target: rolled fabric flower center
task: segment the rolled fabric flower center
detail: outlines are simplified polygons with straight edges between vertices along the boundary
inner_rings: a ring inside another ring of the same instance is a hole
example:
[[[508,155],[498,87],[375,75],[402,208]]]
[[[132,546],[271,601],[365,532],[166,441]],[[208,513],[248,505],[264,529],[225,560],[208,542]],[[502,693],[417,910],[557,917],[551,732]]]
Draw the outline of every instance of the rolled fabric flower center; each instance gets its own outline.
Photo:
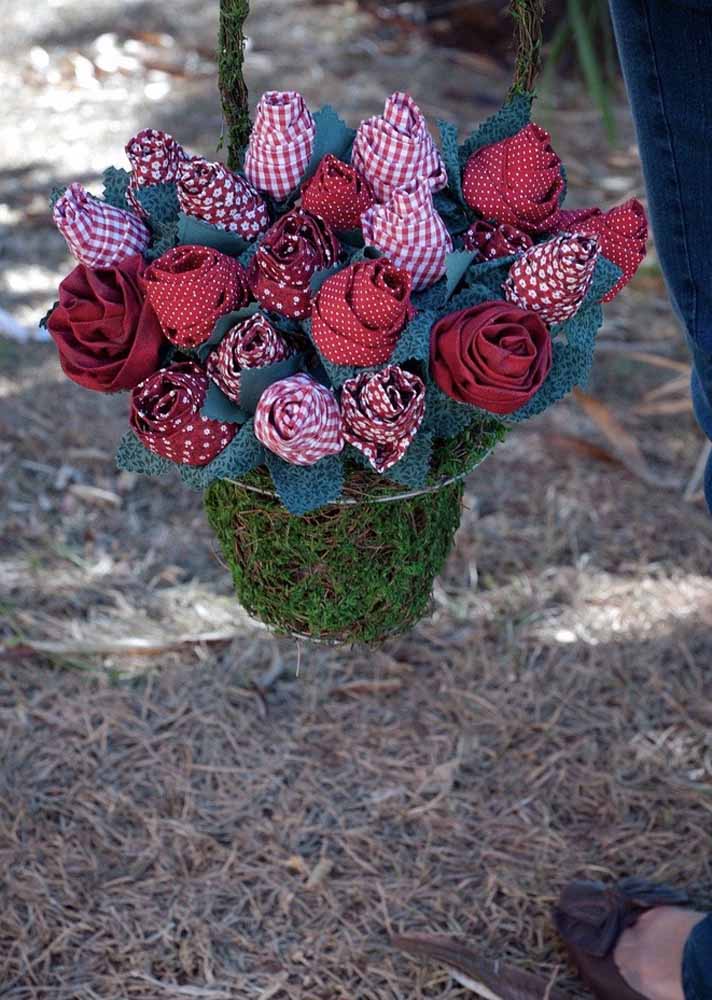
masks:
[[[336,231],[354,230],[360,227],[361,215],[375,203],[375,195],[369,182],[354,167],[343,163],[330,153],[322,159],[315,174],[302,188],[302,206],[310,212],[319,216]]]
[[[597,238],[578,234],[569,235],[563,234],[529,249],[513,263],[503,287],[507,299],[525,309],[531,309],[549,323],[563,322],[575,315],[581,306],[590,288],[600,250]]]
[[[253,240],[269,226],[269,217],[266,205],[257,193],[247,182],[220,163],[207,161],[201,158],[194,158],[180,164],[178,172],[178,196],[182,211],[226,231],[237,233],[247,240]]]
[[[377,472],[382,473],[394,465],[405,455],[423,420],[425,409],[425,387],[421,378],[395,365],[376,373],[363,373],[343,384],[341,400],[344,439],[364,454]]]
[[[245,159],[245,175],[257,190],[266,192],[277,199],[283,199],[297,187],[307,168],[312,154],[316,132],[315,122],[302,96],[296,92],[279,92],[271,91],[264,94],[258,104],[254,123]]]
[[[230,399],[239,404],[240,400],[240,375],[242,370],[265,367],[290,357],[293,352],[282,336],[261,313],[257,313],[231,328],[215,350],[208,358],[207,367],[208,375]]]
[[[306,374],[301,373],[272,384],[263,393],[257,406],[254,421],[255,434],[264,446],[287,462],[298,465],[311,465],[329,455],[338,454],[343,448],[343,438],[341,428],[341,417],[338,404],[332,392]]]
[[[70,252],[82,263],[90,267],[101,268],[114,267],[127,258],[144,252],[150,244],[150,233],[144,223],[134,215],[91,196],[81,184],[74,182],[54,204],[53,219],[66,241]]]

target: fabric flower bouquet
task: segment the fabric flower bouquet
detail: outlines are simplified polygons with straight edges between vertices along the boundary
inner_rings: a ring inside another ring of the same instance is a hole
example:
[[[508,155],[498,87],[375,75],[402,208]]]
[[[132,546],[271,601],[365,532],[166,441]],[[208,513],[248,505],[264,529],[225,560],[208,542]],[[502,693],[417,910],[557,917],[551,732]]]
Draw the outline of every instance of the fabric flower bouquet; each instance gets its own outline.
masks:
[[[566,175],[545,131],[530,121],[531,95],[515,97],[459,146],[456,127],[442,122],[438,149],[417,106],[405,92],[391,95],[382,114],[351,130],[328,106],[313,115],[298,93],[269,92],[261,98],[241,173],[188,153],[172,137],[151,128],[138,133],[125,147],[132,170],[107,169],[102,199],[77,184],[53,194],[53,218],[79,263],[60,285],[59,300],[45,321],[68,377],[89,390],[130,393],[129,428],[118,450],[119,467],[158,476],[175,467],[188,486],[203,490],[216,480],[242,481],[258,468],[270,470],[276,492],[291,514],[302,515],[339,500],[351,470],[368,470],[411,491],[428,488],[440,448],[463,432],[481,433],[487,452],[507,427],[542,411],[588,379],[604,303],[630,280],[645,254],[647,226],[642,206],[634,200],[610,211],[563,209]]]

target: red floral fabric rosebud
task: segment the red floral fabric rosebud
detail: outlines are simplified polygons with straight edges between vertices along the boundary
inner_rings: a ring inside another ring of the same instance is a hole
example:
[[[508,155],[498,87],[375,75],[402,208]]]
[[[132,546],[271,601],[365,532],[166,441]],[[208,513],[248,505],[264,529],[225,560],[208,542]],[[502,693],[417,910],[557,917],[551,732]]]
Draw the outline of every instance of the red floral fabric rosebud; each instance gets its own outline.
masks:
[[[251,289],[256,299],[264,308],[288,317],[302,319],[310,314],[310,281],[316,271],[333,265],[338,258],[340,247],[331,229],[321,218],[301,209],[294,209],[274,224],[266,234],[251,262],[248,273]]]
[[[375,196],[370,184],[354,167],[344,163],[332,154],[327,154],[321,161],[315,175],[302,186],[302,206],[308,211],[319,216],[336,231],[346,231],[360,228],[362,215],[375,203]]]
[[[387,99],[383,115],[363,121],[357,131],[352,154],[352,164],[371,184],[378,200],[382,202],[388,201],[394,190],[418,179],[427,181],[431,191],[436,192],[447,186],[447,172],[422,114],[409,94],[397,91]]]
[[[269,225],[269,215],[265,203],[249,184],[222,164],[196,157],[182,162],[178,167],[177,190],[181,209],[185,214],[198,218],[223,230],[237,233],[247,240],[255,240]]]
[[[73,183],[56,202],[53,209],[53,219],[66,241],[70,252],[82,263],[89,267],[106,268],[119,264],[128,257],[143,253],[150,243],[150,233],[144,223],[133,214],[117,208],[91,196],[81,184]]]
[[[286,359],[291,356],[292,350],[282,336],[272,325],[262,313],[256,313],[230,329],[213,353],[208,357],[207,372],[210,379],[217,384],[224,394],[239,405],[240,399],[240,374],[243,369],[261,368]]]
[[[396,464],[405,454],[422,423],[425,411],[425,386],[421,378],[395,365],[374,374],[364,372],[344,383],[341,396],[342,424],[344,439],[364,454],[374,469],[380,474]]]
[[[411,273],[413,287],[415,291],[428,287],[438,281],[445,273],[447,254],[453,250],[453,242],[442,219],[434,208],[431,191],[426,182],[416,180],[404,187],[397,189],[385,205],[376,205],[363,215],[362,224],[365,241],[383,252],[400,267]]]
[[[312,465],[326,456],[340,453],[343,448],[343,440],[339,407],[335,397],[331,391],[303,372],[271,384],[260,397],[254,419],[254,432],[259,441],[269,450],[291,464],[304,466]]]
[[[161,348],[165,343],[157,317],[146,301],[142,277],[146,266],[143,257],[136,255],[111,268],[92,269],[80,263],[60,284],[58,304],[49,316],[48,329],[57,346],[63,371],[71,380],[88,389],[105,392],[131,389],[158,367]]]
[[[564,185],[560,159],[551,147],[549,134],[536,124],[531,123],[509,138],[478,150],[469,159],[465,168],[462,185],[464,197],[469,207],[487,220],[509,225],[532,235],[549,232],[554,228]]]
[[[571,235],[563,234],[529,249],[513,263],[503,287],[506,299],[522,308],[534,311],[547,323],[561,323],[572,317],[579,309],[591,285],[597,260],[600,254],[600,247],[596,238],[577,234]]]
[[[383,363],[389,359],[405,326],[414,313],[411,304],[411,279],[409,274],[385,258],[355,263],[327,279],[314,300],[312,311],[312,339],[323,356],[333,363],[343,365],[369,366]]]
[[[469,228],[463,236],[463,248],[470,251],[477,251],[482,260],[489,260],[503,257],[523,252],[532,246],[533,242],[530,236],[512,226],[504,224],[494,225],[479,219]]]
[[[244,168],[246,177],[257,190],[266,192],[280,201],[297,188],[310,162],[316,133],[315,122],[302,96],[296,92],[272,92],[264,93],[258,104],[254,123],[246,155]]]
[[[173,248],[151,264],[146,271],[147,295],[158,317],[165,336],[175,345],[185,348],[194,348],[208,339],[218,318],[225,313],[244,307],[251,300],[245,270],[238,261],[209,247],[185,245]]]
[[[436,323],[431,333],[431,369],[434,379],[444,393],[454,399],[500,415],[513,412],[525,404],[541,387],[552,365],[552,349],[549,331],[540,317],[515,305],[500,301],[491,301],[445,316]]]
[[[596,208],[559,213],[557,224],[559,229],[569,231],[574,228],[576,232],[597,237],[603,256],[621,268],[623,275],[614,287],[602,298],[605,303],[614,298],[633,277],[646,255],[648,234],[648,227],[645,209],[637,199],[630,200],[604,213]]]
[[[180,163],[190,158],[181,145],[170,135],[160,130],[148,128],[140,131],[126,144],[125,150],[132,168],[132,174],[127,196],[130,207],[140,215],[144,215],[142,207],[136,196],[137,189],[145,186],[176,182]]]
[[[155,373],[133,390],[131,407],[130,424],[137,437],[148,450],[175,463],[196,466],[207,465],[229,444],[237,431],[237,425],[201,416],[200,411],[204,403],[208,384],[208,380],[204,370],[193,361],[174,364]]]

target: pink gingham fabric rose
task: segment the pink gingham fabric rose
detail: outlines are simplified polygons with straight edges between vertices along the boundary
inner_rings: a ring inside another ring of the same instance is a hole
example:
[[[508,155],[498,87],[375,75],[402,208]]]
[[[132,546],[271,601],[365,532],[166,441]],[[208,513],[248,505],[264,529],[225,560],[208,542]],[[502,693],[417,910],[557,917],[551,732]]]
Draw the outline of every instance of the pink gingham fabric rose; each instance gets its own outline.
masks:
[[[246,177],[257,190],[267,193],[280,201],[297,188],[310,162],[316,133],[315,122],[301,94],[293,91],[281,92],[271,91],[264,94],[258,104],[254,123],[246,155],[244,168]]]
[[[126,145],[125,150],[132,169],[127,198],[130,207],[140,215],[145,215],[136,195],[137,190],[142,187],[154,185],[176,183],[179,166],[184,160],[189,159],[189,155],[179,143],[169,134],[157,129],[149,128],[139,131]]]
[[[339,407],[333,392],[306,374],[300,373],[270,385],[259,399],[254,419],[254,432],[259,441],[269,450],[291,464],[303,466],[313,465],[322,458],[340,453],[344,447]]]
[[[198,157],[182,162],[178,168],[177,191],[181,209],[185,214],[202,220],[222,230],[237,233],[246,240],[253,241],[269,227],[269,215],[264,201],[248,183],[221,163],[208,161]]]
[[[207,363],[207,372],[210,379],[217,384],[224,394],[239,405],[240,401],[240,376],[244,369],[262,368],[288,358],[293,352],[283,337],[272,325],[263,314],[258,312],[231,328],[215,350],[209,355]]]
[[[344,439],[364,454],[374,469],[381,475],[403,458],[422,423],[425,411],[425,386],[422,379],[395,364],[375,373],[364,372],[344,383],[341,396],[342,424]]]
[[[106,268],[119,264],[127,258],[145,252],[150,242],[150,232],[140,218],[129,212],[119,209],[91,196],[80,183],[73,183],[56,202],[53,209],[53,220],[65,239],[70,252],[82,263],[89,267]]]
[[[563,234],[529,249],[513,263],[503,287],[506,299],[522,308],[535,312],[547,323],[561,323],[572,317],[579,309],[591,285],[597,260],[600,254],[600,246],[596,238],[578,234],[570,235]]]

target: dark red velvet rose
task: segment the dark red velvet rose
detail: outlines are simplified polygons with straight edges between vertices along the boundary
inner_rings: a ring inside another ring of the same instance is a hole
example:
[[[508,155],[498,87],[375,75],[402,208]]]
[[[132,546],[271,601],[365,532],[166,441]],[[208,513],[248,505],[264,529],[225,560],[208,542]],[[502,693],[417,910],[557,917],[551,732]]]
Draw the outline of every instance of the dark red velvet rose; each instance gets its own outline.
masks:
[[[158,367],[161,347],[165,343],[157,317],[145,299],[143,276],[145,264],[140,254],[127,258],[115,267],[95,269],[79,264],[62,282],[59,289],[59,303],[48,318],[48,328],[57,346],[63,370],[70,379],[88,389],[105,392],[131,389]]]
[[[507,224],[494,225],[479,219],[463,234],[463,245],[466,250],[478,252],[480,258],[484,260],[496,259],[525,251],[533,245],[533,241],[529,235]]]
[[[375,203],[375,195],[370,184],[360,172],[353,167],[341,161],[332,154],[328,154],[321,161],[314,176],[302,186],[302,206],[308,211],[319,216],[336,231],[346,231],[360,228],[362,214]]]
[[[458,401],[476,406],[496,414],[508,414],[523,406],[541,387],[551,367],[552,359],[551,338],[547,327],[536,314],[501,301],[490,301],[443,317],[433,328],[431,336],[431,370],[435,380],[444,393]]]

